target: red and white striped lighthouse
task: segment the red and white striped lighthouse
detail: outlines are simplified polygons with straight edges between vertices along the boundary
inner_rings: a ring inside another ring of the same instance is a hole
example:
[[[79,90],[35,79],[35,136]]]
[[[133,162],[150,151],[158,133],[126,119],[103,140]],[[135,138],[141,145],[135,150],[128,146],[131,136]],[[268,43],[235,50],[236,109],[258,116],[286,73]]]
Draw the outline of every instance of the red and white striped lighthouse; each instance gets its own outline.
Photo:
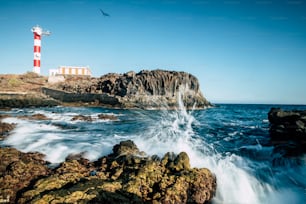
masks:
[[[34,26],[31,30],[33,32],[34,36],[34,51],[33,72],[40,74],[40,68],[41,50],[41,36],[44,35],[50,35],[50,32],[48,31],[43,31],[42,28],[37,25],[38,26]]]

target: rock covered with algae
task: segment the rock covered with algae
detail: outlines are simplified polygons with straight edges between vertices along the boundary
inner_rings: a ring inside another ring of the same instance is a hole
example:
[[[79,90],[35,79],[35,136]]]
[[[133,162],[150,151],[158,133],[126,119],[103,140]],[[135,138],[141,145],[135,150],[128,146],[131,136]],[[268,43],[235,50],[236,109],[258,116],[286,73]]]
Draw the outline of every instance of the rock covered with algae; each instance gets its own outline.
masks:
[[[184,151],[177,155],[173,153],[166,153],[161,159],[157,156],[148,156],[139,150],[132,140],[126,140],[121,142],[113,147],[113,153],[94,162],[87,160],[80,154],[67,157],[66,161],[62,163],[57,167],[53,169],[48,168],[45,162],[38,155],[27,153],[21,153],[16,150],[1,148],[1,154],[18,155],[29,155],[27,160],[23,160],[12,156],[13,163],[8,162],[2,163],[0,179],[8,179],[4,177],[10,175],[20,187],[15,189],[14,186],[5,185],[5,191],[11,190],[11,202],[24,203],[202,203],[209,202],[214,196],[216,189],[216,178],[207,168],[191,168],[188,156]],[[3,187],[2,185],[0,191],[3,192]],[[28,175],[26,178],[20,175]],[[35,156],[38,158],[30,160]]]

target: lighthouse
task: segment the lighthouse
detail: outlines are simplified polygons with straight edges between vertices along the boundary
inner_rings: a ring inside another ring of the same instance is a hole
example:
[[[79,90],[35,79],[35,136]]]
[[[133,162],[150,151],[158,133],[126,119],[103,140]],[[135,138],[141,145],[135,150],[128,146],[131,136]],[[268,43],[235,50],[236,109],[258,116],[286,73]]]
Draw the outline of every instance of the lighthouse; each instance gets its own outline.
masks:
[[[41,37],[44,35],[49,36],[51,33],[48,31],[43,31],[43,30],[40,26],[36,25],[38,26],[34,26],[31,30],[33,32],[34,36],[34,55],[33,68],[33,72],[40,74],[40,68],[41,50]]]

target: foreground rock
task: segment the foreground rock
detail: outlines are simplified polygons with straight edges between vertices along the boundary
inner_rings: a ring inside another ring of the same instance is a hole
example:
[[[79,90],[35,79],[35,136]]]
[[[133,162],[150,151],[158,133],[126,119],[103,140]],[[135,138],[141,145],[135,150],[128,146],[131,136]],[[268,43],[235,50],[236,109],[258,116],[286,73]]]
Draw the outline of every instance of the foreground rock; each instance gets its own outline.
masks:
[[[83,153],[75,155],[71,155],[55,169],[50,169],[46,167],[46,163],[41,159],[42,155],[37,153],[23,153],[11,148],[1,148],[0,155],[3,160],[0,166],[0,195],[9,195],[12,203],[16,202],[19,203],[204,203],[210,201],[214,196],[216,189],[216,177],[207,169],[203,168],[199,169],[190,167],[188,155],[183,152],[178,155],[172,153],[168,153],[162,158],[155,156],[149,157],[139,150],[135,144],[131,141],[124,141],[113,147],[113,153],[107,156],[101,158],[95,162],[91,162],[82,157]]]
[[[77,79],[73,78],[67,78],[65,82],[59,83],[51,87],[65,92],[52,91],[51,89],[44,89],[44,93],[56,98],[57,99],[72,102],[71,100],[75,97],[75,102],[82,100],[88,102],[98,102],[102,104],[106,104],[116,106],[122,108],[173,108],[178,106],[178,99],[181,95],[184,105],[188,108],[204,108],[211,105],[203,96],[200,90],[199,83],[196,77],[186,72],[181,72],[158,70],[148,71],[144,70],[138,73],[130,72],[123,74],[108,74],[101,77],[88,79],[84,78]],[[69,98],[65,97],[65,94],[69,95]],[[105,94],[102,98],[101,94]]]
[[[286,155],[296,155],[306,153],[306,110],[302,111],[295,110],[291,111],[285,111],[281,109],[276,108],[272,108],[268,114],[268,118],[270,122],[270,131],[271,141],[279,147],[282,146],[286,151]]]
[[[0,148],[0,156],[1,160],[0,165],[0,197],[5,198],[9,197],[10,202],[14,202],[18,193],[23,189],[27,187],[32,181],[42,176],[48,175],[50,173],[50,169],[47,168],[46,163],[43,159],[43,155],[39,153],[23,153],[13,148]]]

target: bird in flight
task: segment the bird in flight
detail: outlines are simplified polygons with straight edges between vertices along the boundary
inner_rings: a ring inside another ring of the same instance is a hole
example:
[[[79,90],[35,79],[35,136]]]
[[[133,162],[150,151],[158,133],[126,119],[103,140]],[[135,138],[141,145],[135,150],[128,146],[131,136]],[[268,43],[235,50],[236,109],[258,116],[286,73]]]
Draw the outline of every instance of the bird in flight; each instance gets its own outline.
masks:
[[[110,16],[107,12],[106,14],[101,8],[100,10],[103,15],[103,16],[107,17],[111,17]]]

